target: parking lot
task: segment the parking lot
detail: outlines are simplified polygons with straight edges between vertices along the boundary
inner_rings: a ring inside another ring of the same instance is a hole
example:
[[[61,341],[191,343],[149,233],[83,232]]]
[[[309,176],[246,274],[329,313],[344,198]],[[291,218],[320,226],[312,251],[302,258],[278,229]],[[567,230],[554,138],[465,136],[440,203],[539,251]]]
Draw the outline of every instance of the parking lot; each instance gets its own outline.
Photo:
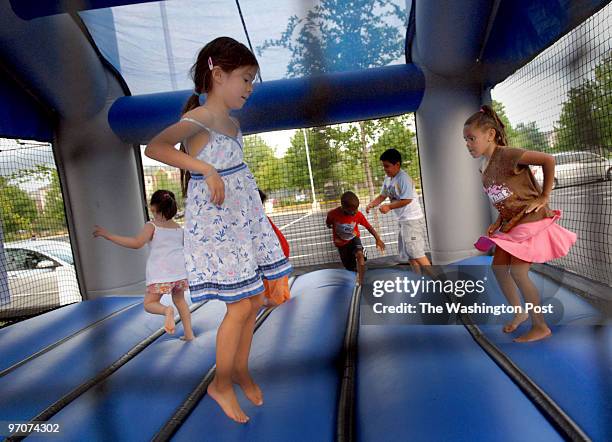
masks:
[[[578,241],[568,256],[552,263],[589,278],[611,284],[606,278],[610,273],[610,258],[612,251],[612,181],[599,182],[555,189],[552,194],[550,206],[563,211],[562,225],[578,234]],[[325,227],[326,210],[315,211],[307,210],[303,207],[291,210],[276,210],[268,215],[281,230],[291,245],[291,260],[295,268],[336,263],[340,263],[336,247],[332,243],[331,230]],[[387,246],[385,255],[391,264],[397,254],[397,232],[396,221],[392,214],[382,215],[375,210],[365,216],[377,231]],[[43,296],[41,290],[56,299],[61,291],[65,297],[69,291],[57,288],[35,287],[35,281],[41,278],[32,276],[27,282],[23,281],[22,286],[31,289],[32,299]],[[376,249],[374,239],[364,228],[360,228],[362,241],[370,260],[384,256]],[[46,277],[58,274],[57,268],[33,269],[23,272],[38,273]],[[62,284],[72,284],[77,287],[74,272],[57,279]],[[14,298],[13,303],[19,298],[23,308],[30,306],[31,302],[26,302],[21,289],[20,296]],[[68,242],[70,238],[66,237],[52,239]],[[8,312],[10,304],[2,307]],[[66,303],[54,301],[54,305]],[[68,301],[74,302],[76,295]],[[54,287],[59,284],[53,279]]]
[[[610,271],[610,257],[612,250],[612,180],[559,188],[553,190],[550,204],[551,208],[563,211],[561,225],[577,233],[578,241],[567,257],[552,263],[593,279],[606,282],[606,276]],[[325,227],[326,212],[311,212],[306,210],[285,212],[279,210],[270,214],[270,218],[283,232],[291,246],[291,261],[295,267],[340,261],[331,239],[331,231]],[[381,236],[387,247],[386,256],[397,255],[397,231],[395,219],[391,214],[376,216],[372,211],[367,218]],[[374,239],[365,229],[361,228],[362,240],[370,259],[382,257],[376,249]]]
[[[338,251],[332,242],[332,231],[325,226],[327,211],[318,211],[314,212],[302,210],[291,212],[274,212],[269,215],[277,227],[283,232],[291,247],[291,260],[294,267],[327,263],[339,261]],[[363,213],[385,243],[387,248],[384,256],[392,256],[398,254],[397,241],[397,231],[396,220],[392,214],[381,215],[376,209],[369,214]],[[375,246],[375,240],[365,228],[360,227],[361,239],[369,259],[378,258],[382,256]]]

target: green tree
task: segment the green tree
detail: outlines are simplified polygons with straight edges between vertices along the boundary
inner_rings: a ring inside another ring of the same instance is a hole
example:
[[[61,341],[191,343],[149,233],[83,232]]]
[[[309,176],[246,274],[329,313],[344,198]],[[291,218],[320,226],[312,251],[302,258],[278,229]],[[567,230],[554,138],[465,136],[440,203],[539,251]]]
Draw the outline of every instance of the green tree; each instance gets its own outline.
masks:
[[[377,165],[373,169],[376,183],[380,185],[385,177],[384,172],[379,164],[379,156],[386,150],[390,148],[395,148],[402,154],[402,167],[410,176],[413,180],[417,188],[420,188],[420,169],[418,151],[415,141],[416,135],[409,127],[409,120],[413,118],[413,114],[408,116],[396,117],[378,120],[378,130],[380,135],[376,141],[372,146],[371,157],[371,163]]]
[[[52,230],[56,231],[57,230],[66,229],[66,220],[65,209],[59,179],[57,172],[54,169],[51,174],[51,180],[45,198],[44,211],[43,216],[38,224],[38,229]]]
[[[418,154],[415,142],[415,135],[409,128],[413,114],[341,125],[329,129],[334,148],[340,151],[344,155],[342,160],[349,172],[349,181],[354,187],[366,183],[370,199],[374,197],[384,177],[384,173],[379,163],[379,157],[386,149],[395,148],[402,153],[403,166],[415,179],[420,184],[420,173],[418,159]],[[374,186],[370,187],[371,182]]]
[[[32,229],[32,225],[37,219],[38,213],[35,201],[24,191],[15,185],[10,183],[5,177],[0,177],[0,211],[2,218],[4,231],[7,236],[23,230],[30,232]]]
[[[355,0],[350,3],[340,0],[322,0],[301,18],[294,16],[290,17],[287,27],[279,38],[266,40],[257,50],[259,55],[270,48],[279,47],[287,49],[291,52],[291,58],[287,68],[287,77],[300,77],[332,72],[364,69],[386,65],[404,56],[404,26],[407,17],[405,11],[390,0]],[[357,137],[361,151],[361,161],[352,155],[342,174],[356,177],[361,174],[366,180],[370,195],[374,193],[368,141],[368,123],[359,121]],[[311,152],[316,152],[315,162],[324,169],[316,168],[318,176],[331,169],[322,163],[326,159],[335,155],[326,153],[322,149],[331,147],[338,141],[342,143],[346,141],[337,131],[322,128],[311,130],[317,133],[313,143],[315,147]],[[323,184],[338,181],[337,171],[323,178]],[[350,165],[360,163],[363,170],[359,173],[348,173]],[[303,175],[292,177],[294,182],[303,182]],[[330,135],[339,136],[338,140],[322,140]],[[349,129],[350,137],[354,138],[354,129]],[[315,185],[321,186],[321,179],[317,179]],[[300,150],[296,144],[293,154]],[[397,25],[389,24],[395,20]]]
[[[493,108],[504,125],[505,130],[509,146],[519,146],[517,139],[517,135],[510,122],[508,117],[506,113],[505,106],[500,102],[493,100],[492,105]]]
[[[537,125],[534,121],[526,123],[518,123],[514,128],[507,116],[503,103],[493,100],[493,108],[504,125],[509,147],[510,146],[545,152],[550,148],[545,134],[541,132]]]
[[[545,134],[540,131],[535,122],[532,121],[526,124],[522,123],[518,123],[514,132],[514,138],[510,144],[512,146],[543,152],[549,150],[548,142]]]
[[[329,135],[331,128],[313,128],[305,130],[307,139],[314,185],[317,198],[325,193],[326,187],[332,186],[335,190],[342,182],[342,176],[340,172],[342,168],[341,153],[331,147],[329,143],[332,139]],[[304,131],[296,131],[290,142],[290,146],[284,157],[284,166],[288,173],[287,180],[287,188],[294,190],[307,190],[311,188],[308,167]]]
[[[581,84],[572,88],[568,91],[567,98],[563,105],[559,120],[555,125],[557,144],[557,150],[561,151],[584,150],[597,150],[603,155],[607,155],[612,147],[612,81],[612,55],[608,55],[593,69],[594,78],[586,80]]]
[[[259,187],[267,192],[279,190],[285,187],[287,180],[287,174],[283,167],[283,161],[274,155],[274,150],[264,142],[263,138],[256,135],[244,137],[244,160],[255,177]]]
[[[160,167],[154,174],[155,181],[156,185],[156,189],[153,189],[153,191],[161,189],[168,190],[174,193],[177,202],[177,206],[180,211],[184,206],[184,199],[180,196],[182,195],[181,191],[180,180],[171,180],[165,170]]]

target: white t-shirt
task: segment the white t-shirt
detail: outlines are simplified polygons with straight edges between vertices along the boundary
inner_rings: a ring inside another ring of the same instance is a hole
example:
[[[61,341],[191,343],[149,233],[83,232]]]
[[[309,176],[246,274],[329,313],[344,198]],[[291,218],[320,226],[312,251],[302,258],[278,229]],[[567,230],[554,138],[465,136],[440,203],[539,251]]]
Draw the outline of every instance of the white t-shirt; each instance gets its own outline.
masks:
[[[404,199],[409,199],[413,200],[408,205],[391,210],[399,221],[420,219],[424,216],[421,208],[413,181],[405,171],[401,170],[393,177],[385,177],[381,190],[381,194],[388,197],[393,202]]]

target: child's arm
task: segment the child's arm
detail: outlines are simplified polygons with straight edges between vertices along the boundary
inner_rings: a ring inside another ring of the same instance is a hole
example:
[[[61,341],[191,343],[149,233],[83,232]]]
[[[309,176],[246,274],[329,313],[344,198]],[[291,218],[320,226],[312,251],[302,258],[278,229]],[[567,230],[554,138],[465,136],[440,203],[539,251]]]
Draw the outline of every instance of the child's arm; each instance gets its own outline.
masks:
[[[96,225],[93,234],[94,237],[102,237],[118,245],[129,248],[138,249],[142,247],[151,240],[154,232],[154,227],[150,223],[146,223],[141,232],[135,237],[131,237],[121,236],[113,234],[101,226]]]
[[[386,195],[384,195],[380,194],[380,195],[370,202],[366,207],[366,213],[369,213],[370,210],[376,207],[381,203],[387,198]]]
[[[384,252],[386,247],[384,243],[374,228],[370,225],[365,227],[375,239],[376,241],[376,247],[382,252]]]
[[[151,140],[145,149],[145,153],[148,157],[184,170],[189,170],[198,172],[204,175],[207,184],[211,193],[211,200],[214,204],[221,205],[224,200],[224,184],[213,166],[205,162],[192,157],[185,153],[175,149],[175,145],[199,133],[203,130],[195,124],[187,121],[180,121],[165,129]]]
[[[331,228],[333,227],[333,223],[331,219],[329,212],[326,218],[326,222],[325,220],[326,226],[327,228]]]
[[[411,203],[413,199],[401,199],[382,206],[380,208],[381,213],[385,214],[389,212],[390,210],[400,208],[405,206]]]
[[[499,214],[497,220],[492,224],[488,227],[487,232],[488,236],[492,236],[495,231],[501,226],[502,222],[502,218],[501,214]]]
[[[518,161],[518,164],[525,165],[537,165],[542,166],[543,172],[543,190],[541,196],[530,203],[525,212],[526,213],[537,212],[548,203],[554,180],[555,166],[555,160],[553,156],[545,153],[533,151],[526,151]]]
[[[383,253],[385,249],[385,245],[384,243],[376,231],[367,220],[364,215],[359,211],[356,216],[357,222],[366,228],[375,239],[377,248]]]

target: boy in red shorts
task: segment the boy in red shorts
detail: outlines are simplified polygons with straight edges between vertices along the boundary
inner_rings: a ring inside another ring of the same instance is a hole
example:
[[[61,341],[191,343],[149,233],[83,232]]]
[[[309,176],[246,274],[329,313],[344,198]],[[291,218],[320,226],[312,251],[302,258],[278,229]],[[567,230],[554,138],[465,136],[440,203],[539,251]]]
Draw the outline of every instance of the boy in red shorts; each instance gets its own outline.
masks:
[[[369,223],[363,214],[358,210],[359,204],[359,199],[355,193],[348,191],[341,196],[341,206],[328,212],[326,220],[326,224],[328,228],[332,228],[333,241],[339,252],[342,263],[347,270],[353,271],[357,270],[358,275],[357,280],[358,285],[362,285],[365,271],[365,262],[367,259],[364,253],[364,249],[360,239],[360,235],[358,224],[360,224],[368,230],[376,240],[376,246],[381,252],[385,250],[385,245],[375,230]]]

